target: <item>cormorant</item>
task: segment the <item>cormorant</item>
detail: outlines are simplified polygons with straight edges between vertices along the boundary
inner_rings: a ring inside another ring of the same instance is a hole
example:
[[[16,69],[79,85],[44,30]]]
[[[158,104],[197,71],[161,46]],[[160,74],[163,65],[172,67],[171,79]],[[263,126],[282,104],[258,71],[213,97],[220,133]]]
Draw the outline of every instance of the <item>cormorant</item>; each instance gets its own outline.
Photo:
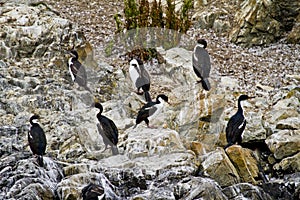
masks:
[[[84,88],[90,92],[91,93],[92,93],[90,89],[88,88],[87,83],[87,76],[85,68],[78,60],[78,55],[77,51],[73,50],[70,51],[71,58],[69,58],[68,62],[69,72],[71,76],[72,80],[73,81],[77,83],[78,83],[78,85]]]
[[[89,184],[82,189],[82,195],[81,195],[83,199],[84,200],[98,200],[103,198],[105,194],[104,191],[103,187],[102,186],[91,183]]]
[[[136,120],[136,124],[134,127],[134,128],[143,121],[147,124],[147,127],[149,127],[149,119],[147,118],[153,118],[157,116],[157,114],[159,114],[164,105],[164,103],[168,103],[168,98],[166,95],[162,94],[161,94],[157,96],[156,101],[151,101],[146,104],[139,110]]]
[[[210,86],[209,80],[208,80],[211,68],[210,58],[208,53],[205,48],[207,47],[207,43],[206,40],[202,39],[198,39],[197,42],[197,44],[194,49],[193,54],[192,63],[193,65],[193,69],[195,73],[201,80],[197,82],[201,82],[203,89],[209,91],[211,87]]]
[[[31,125],[30,130],[28,133],[28,140],[30,148],[33,154],[38,156],[37,160],[39,165],[42,167],[43,167],[43,156],[45,153],[47,143],[45,134],[43,130],[38,123],[39,116],[37,115],[33,115],[30,119],[30,123]]]
[[[103,139],[104,145],[105,143],[105,149],[102,151],[105,151],[106,150],[108,145],[111,146],[112,151],[113,155],[115,155],[119,154],[117,146],[116,146],[118,142],[118,130],[114,122],[110,119],[102,115],[103,110],[103,106],[99,103],[95,103],[95,107],[99,109],[100,110],[98,114],[97,113],[97,118],[99,122],[97,125],[98,130]]]
[[[225,149],[230,146],[236,143],[241,144],[242,140],[242,134],[246,126],[246,120],[243,114],[243,110],[241,105],[241,101],[247,100],[255,97],[250,97],[246,95],[241,95],[238,100],[238,111],[232,116],[228,122],[226,129],[226,137],[228,144],[223,148]]]
[[[133,59],[130,61],[129,74],[131,79],[133,83],[137,89],[137,94],[143,94],[144,91],[145,99],[148,102],[152,101],[149,93],[150,87],[150,76],[148,72],[144,67],[143,63],[140,59],[136,58],[137,59]],[[140,92],[140,90],[142,87],[143,92]]]

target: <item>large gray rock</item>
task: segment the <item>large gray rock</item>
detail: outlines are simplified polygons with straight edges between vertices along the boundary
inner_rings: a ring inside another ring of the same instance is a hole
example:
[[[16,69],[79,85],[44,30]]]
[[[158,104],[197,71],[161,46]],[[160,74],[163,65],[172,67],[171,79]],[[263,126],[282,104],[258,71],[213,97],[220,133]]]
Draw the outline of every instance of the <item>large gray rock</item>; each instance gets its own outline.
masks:
[[[233,165],[234,165],[241,179],[241,182],[246,182],[254,184],[257,184],[257,180],[259,180],[259,174],[258,163],[251,150],[242,147],[238,145],[232,145],[226,149],[226,152]]]
[[[262,199],[271,200],[273,199],[269,194],[263,191],[260,187],[251,185],[252,184],[246,183],[239,183],[225,188],[221,191],[229,198],[227,199],[237,199],[235,200],[242,199],[249,199],[258,200]]]
[[[271,136],[266,139],[266,143],[272,152],[273,152],[276,159],[282,159],[290,156],[295,154],[295,153],[299,152],[300,148],[300,131],[298,130],[282,130],[277,133],[272,134]]]
[[[14,160],[11,160],[12,157],[8,157],[5,159],[1,159],[1,167],[0,176],[2,177],[0,183],[1,191],[0,195],[1,199],[11,199],[9,198],[20,199],[24,198],[31,199],[54,199],[56,196],[56,186],[61,180],[63,176],[62,170],[58,164],[54,162],[51,158],[44,157],[44,167],[40,167],[37,163],[36,158],[32,158],[24,157],[19,154],[15,154]]]
[[[216,182],[211,179],[207,178],[199,177],[189,177],[184,179],[175,186],[174,192],[178,200],[179,199],[185,200],[200,199],[210,199],[223,200],[227,199],[227,198],[223,192],[222,194],[221,188]]]
[[[1,37],[0,48],[0,52],[1,58],[16,58],[18,59],[26,57],[40,58],[41,57],[50,58],[60,54],[62,50],[68,48],[70,44],[74,42],[78,45],[83,44],[82,41],[75,39],[81,37],[78,32],[75,32],[71,22],[58,16],[56,12],[52,10],[45,4],[40,2],[38,3],[14,3],[14,1],[6,2],[5,6],[2,6],[0,11],[1,13],[0,21],[3,25],[0,32]]]
[[[231,41],[238,44],[245,46],[261,45],[265,44],[269,44],[281,38],[283,33],[291,30],[294,25],[296,20],[295,20],[299,13],[299,1],[296,0],[287,2],[279,0],[273,1],[260,0],[256,1],[250,0],[242,1],[240,5],[240,10],[237,12],[235,17],[236,25],[232,30],[230,36]]]
[[[279,163],[275,164],[273,168],[281,173],[286,172],[290,173],[295,172],[299,172],[300,170],[300,152],[297,153],[297,154],[290,157],[285,158],[280,161]]]
[[[234,166],[231,162],[222,148],[218,148],[218,149],[203,156],[202,155],[201,170],[201,174],[202,174],[207,177],[214,179],[220,186],[229,186],[240,182],[240,178],[238,173]]]

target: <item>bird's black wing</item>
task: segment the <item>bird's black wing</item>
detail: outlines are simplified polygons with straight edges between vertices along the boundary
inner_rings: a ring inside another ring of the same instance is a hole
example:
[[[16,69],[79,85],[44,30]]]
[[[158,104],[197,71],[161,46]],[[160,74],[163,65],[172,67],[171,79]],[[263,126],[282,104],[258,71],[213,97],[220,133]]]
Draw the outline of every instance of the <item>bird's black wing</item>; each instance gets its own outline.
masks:
[[[142,66],[141,71],[141,75],[144,80],[145,80],[145,84],[150,84],[150,75],[148,71],[143,67],[145,66]]]
[[[192,61],[194,70],[198,77],[203,78],[208,78],[210,73],[211,68],[211,64],[210,59],[208,52],[204,49],[200,47],[196,47],[193,53],[193,57]]]
[[[136,120],[137,124],[141,122],[153,114],[157,108],[155,106],[155,102],[149,102],[146,104],[139,110],[138,115]]]
[[[79,85],[83,86],[86,86],[87,83],[86,82],[87,76],[85,68],[80,62],[76,60],[77,61],[73,61],[73,64],[71,66],[71,70],[75,78],[75,83],[76,81]]]
[[[38,125],[33,125],[35,126],[32,126],[29,133],[28,134],[28,140],[30,147],[30,148],[33,153],[33,154],[42,155],[45,153],[46,147],[46,137],[44,132],[42,128]]]
[[[117,145],[118,141],[118,130],[116,126],[112,120],[104,116],[101,116],[100,121],[103,131],[104,136],[109,140],[111,147],[113,143],[113,145]]]
[[[228,143],[230,144],[234,144],[237,142],[241,143],[241,136],[244,130],[246,125],[246,121],[243,115],[237,113],[235,115],[231,117],[227,125],[226,130],[226,138]]]

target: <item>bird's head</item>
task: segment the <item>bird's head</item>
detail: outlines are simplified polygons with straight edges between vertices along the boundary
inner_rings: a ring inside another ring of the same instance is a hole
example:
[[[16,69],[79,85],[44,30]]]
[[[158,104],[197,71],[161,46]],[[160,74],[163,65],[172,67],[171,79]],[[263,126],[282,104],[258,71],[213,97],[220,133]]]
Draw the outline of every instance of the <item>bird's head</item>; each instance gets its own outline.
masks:
[[[68,52],[71,56],[77,59],[78,59],[78,52],[76,50],[72,50]]]
[[[132,59],[130,62],[130,66],[134,66],[132,67],[137,68],[139,65],[137,60],[136,59]]]
[[[140,66],[141,65],[143,65],[143,63],[139,58],[135,58],[130,61],[130,66],[134,66],[136,68]]]
[[[169,104],[168,99],[168,97],[166,95],[162,94],[161,94],[157,96],[156,101],[158,102],[162,102],[163,101]]]
[[[204,50],[207,46],[207,43],[205,39],[199,39],[198,38],[197,43],[203,45]]]
[[[30,124],[37,124],[39,119],[40,119],[39,115],[35,115],[37,114],[33,115],[30,119]]]
[[[100,103],[96,102],[95,104],[95,108],[98,108],[100,111],[101,114],[103,110],[103,107]]]
[[[247,95],[241,95],[238,100],[238,101],[242,101],[254,98],[256,97],[251,97]]]

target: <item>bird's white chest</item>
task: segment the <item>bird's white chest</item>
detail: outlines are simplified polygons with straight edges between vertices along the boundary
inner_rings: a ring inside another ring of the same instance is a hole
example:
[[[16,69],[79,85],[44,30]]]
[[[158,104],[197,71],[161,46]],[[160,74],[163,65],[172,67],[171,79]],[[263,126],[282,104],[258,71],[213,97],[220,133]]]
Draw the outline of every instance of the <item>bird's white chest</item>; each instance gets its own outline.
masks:
[[[242,121],[241,125],[239,125],[238,129],[241,129],[244,125],[246,123],[246,119],[244,117],[243,123]]]
[[[71,67],[73,64],[72,59],[71,57],[68,61],[69,70],[70,76],[71,74],[72,81],[75,81],[75,77],[72,71]]]
[[[136,67],[135,67],[131,65],[129,68],[129,74],[132,81],[135,86],[135,84],[140,75]]]
[[[33,137],[30,132],[29,130],[28,135],[32,140],[33,138]]]
[[[150,111],[149,115],[149,120],[153,119],[157,117],[159,113],[161,113],[162,110],[164,106],[163,103],[158,103],[160,104],[157,104],[153,106],[155,109],[152,109],[155,111],[151,113]]]
[[[197,49],[199,48],[203,48],[204,46],[200,44],[197,44],[194,48],[193,54],[193,58],[195,62],[198,62],[199,60],[196,54]]]

